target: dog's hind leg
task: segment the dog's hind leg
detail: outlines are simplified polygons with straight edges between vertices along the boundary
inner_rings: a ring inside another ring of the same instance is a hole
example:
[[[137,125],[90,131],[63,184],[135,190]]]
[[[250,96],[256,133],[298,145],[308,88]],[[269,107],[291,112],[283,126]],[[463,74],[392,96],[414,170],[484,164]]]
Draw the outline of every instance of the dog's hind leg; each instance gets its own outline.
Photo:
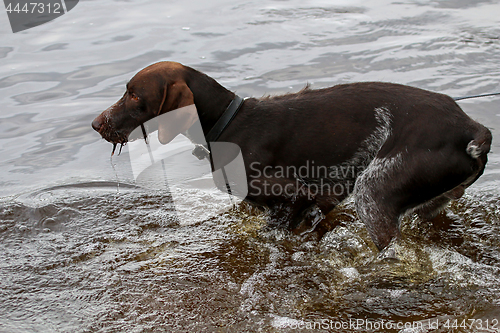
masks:
[[[366,226],[370,235],[378,248],[383,249],[394,239],[400,237],[399,224],[400,218],[409,211],[413,211],[425,218],[432,218],[451,200],[458,199],[463,195],[465,188],[477,178],[477,174],[483,170],[474,166],[474,161],[465,151],[457,153],[453,146],[446,146],[439,150],[433,151],[429,150],[411,154],[405,154],[399,153],[390,157],[376,157],[356,180],[354,193],[356,210],[360,218]]]
[[[365,225],[370,236],[379,250],[383,249],[394,239],[400,237],[399,222],[400,211],[393,201],[390,200],[391,196],[390,193],[394,188],[393,182],[400,166],[400,155],[390,158],[376,158],[371,162],[363,173],[356,180],[354,192],[356,212]]]
[[[416,207],[410,212],[415,213],[421,218],[428,221],[434,219],[448,204],[452,199],[445,194],[443,194],[421,205]]]

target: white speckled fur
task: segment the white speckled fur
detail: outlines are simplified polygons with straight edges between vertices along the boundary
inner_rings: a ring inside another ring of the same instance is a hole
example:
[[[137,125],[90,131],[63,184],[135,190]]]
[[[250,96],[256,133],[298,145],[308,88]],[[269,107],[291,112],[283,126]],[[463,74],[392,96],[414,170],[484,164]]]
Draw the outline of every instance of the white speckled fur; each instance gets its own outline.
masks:
[[[354,189],[355,203],[356,210],[360,218],[365,224],[371,236],[376,238],[376,234],[374,228],[374,224],[390,224],[395,217],[386,211],[381,210],[385,207],[379,203],[380,195],[384,195],[380,190],[380,186],[389,182],[396,176],[402,166],[403,155],[399,152],[396,156],[390,157],[376,157],[381,148],[390,136],[392,132],[391,127],[391,114],[388,108],[383,107],[375,109],[375,115],[379,125],[374,132],[363,144],[361,149],[355,157],[357,160],[350,163],[357,162],[366,166],[365,170],[359,176],[356,181]],[[385,218],[385,222],[380,220]]]
[[[355,204],[356,210],[360,218],[365,224],[372,235],[370,226],[378,219],[383,217],[390,218],[394,218],[386,211],[381,211],[384,206],[380,204],[380,199],[384,198],[379,196],[384,194],[380,190],[380,186],[389,182],[396,177],[402,165],[402,155],[400,154],[389,158],[376,158],[371,162],[363,173],[357,178],[355,185]],[[377,221],[382,223],[384,221]]]
[[[351,159],[342,164],[346,166],[362,166],[367,167],[377,154],[382,146],[390,136],[392,132],[391,127],[391,120],[392,116],[388,108],[384,107],[379,107],[374,110],[376,119],[378,123],[378,125],[374,132],[366,139],[362,142],[360,147]]]

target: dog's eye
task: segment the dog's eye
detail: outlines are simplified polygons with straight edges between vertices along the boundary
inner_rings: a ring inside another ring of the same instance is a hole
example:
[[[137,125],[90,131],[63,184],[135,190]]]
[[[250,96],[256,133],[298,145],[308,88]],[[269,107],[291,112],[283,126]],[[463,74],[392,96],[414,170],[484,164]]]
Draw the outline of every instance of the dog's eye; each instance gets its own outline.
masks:
[[[139,98],[136,94],[132,93],[130,96],[131,99],[135,101],[138,101],[139,99]]]

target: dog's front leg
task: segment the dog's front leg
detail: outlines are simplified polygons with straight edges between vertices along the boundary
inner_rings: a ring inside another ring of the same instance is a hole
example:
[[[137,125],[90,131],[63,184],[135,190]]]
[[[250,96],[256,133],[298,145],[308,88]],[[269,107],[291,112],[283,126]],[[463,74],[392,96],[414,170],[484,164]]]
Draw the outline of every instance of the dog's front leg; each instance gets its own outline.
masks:
[[[304,213],[315,204],[316,194],[310,191],[308,187],[295,179],[291,179],[278,177],[261,177],[257,178],[253,178],[249,181],[248,192],[248,200],[266,204],[269,208],[269,226],[286,228],[291,230],[298,226],[304,217]]]

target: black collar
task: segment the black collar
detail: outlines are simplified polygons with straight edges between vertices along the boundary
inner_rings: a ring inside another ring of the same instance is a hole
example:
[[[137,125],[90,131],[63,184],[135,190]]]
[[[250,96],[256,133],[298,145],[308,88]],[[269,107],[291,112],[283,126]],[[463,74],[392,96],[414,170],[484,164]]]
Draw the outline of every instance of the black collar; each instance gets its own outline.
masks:
[[[197,144],[189,135],[189,129],[186,134],[195,144],[195,147],[192,152],[192,154],[201,160],[209,156],[210,154],[210,142],[215,142],[220,136],[234,118],[241,107],[244,101],[244,99],[236,95],[235,97],[205,137],[206,142],[208,147],[203,146],[205,145]]]
[[[215,142],[220,136],[224,130],[234,118],[241,107],[243,103],[244,99],[236,95],[235,94],[235,98],[231,102],[227,108],[207,134],[205,138],[207,143],[211,142]]]

